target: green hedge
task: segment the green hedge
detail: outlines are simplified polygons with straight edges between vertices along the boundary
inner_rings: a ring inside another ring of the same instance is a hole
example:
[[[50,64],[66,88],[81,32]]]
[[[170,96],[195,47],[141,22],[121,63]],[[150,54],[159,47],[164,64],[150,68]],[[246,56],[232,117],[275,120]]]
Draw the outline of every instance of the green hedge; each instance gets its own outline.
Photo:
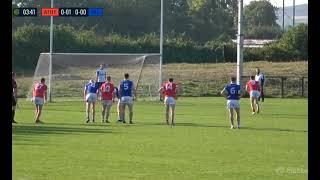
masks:
[[[54,52],[71,52],[75,53],[79,52],[86,53],[159,53],[159,36],[155,33],[146,34],[137,38],[115,34],[99,35],[95,34],[93,29],[87,30],[81,28],[77,29],[68,25],[56,25],[54,31]],[[219,40],[206,42],[204,45],[193,41],[184,34],[177,35],[169,35],[164,38],[164,63],[182,62],[187,63],[230,62],[235,62],[237,53],[236,48],[236,44],[229,40],[224,44]],[[24,72],[33,71],[36,65],[40,52],[49,52],[49,27],[30,24],[18,28],[13,32],[12,41],[12,51],[13,66],[16,71],[23,69]],[[289,30],[278,43],[272,44],[262,48],[246,48],[244,52],[244,61],[266,60],[273,61],[286,61],[296,59],[306,60],[308,56],[306,49],[307,45],[302,45],[307,42],[307,27],[301,27],[300,25]]]

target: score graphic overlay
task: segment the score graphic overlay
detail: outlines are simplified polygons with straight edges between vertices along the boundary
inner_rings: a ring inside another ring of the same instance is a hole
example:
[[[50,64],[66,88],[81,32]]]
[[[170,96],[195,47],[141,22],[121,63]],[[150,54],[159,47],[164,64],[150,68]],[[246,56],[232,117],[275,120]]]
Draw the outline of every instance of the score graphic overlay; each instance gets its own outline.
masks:
[[[89,9],[89,13],[88,16],[103,16],[103,9],[101,8],[87,8]]]
[[[59,8],[59,16],[80,16],[78,17],[83,16],[88,16],[88,8]]]
[[[65,17],[78,17],[103,16],[103,8],[42,8],[41,11],[41,16],[46,17],[54,16],[56,17],[60,16]],[[38,16],[37,8],[14,8],[13,11],[13,16],[21,17],[26,16]]]
[[[103,14],[103,9],[101,8],[59,8],[59,16],[80,16],[78,17],[85,16],[102,16]]]
[[[42,16],[52,16],[71,17],[79,17],[96,16],[103,16],[103,8],[42,8]]]
[[[13,15],[16,16],[20,17],[29,16],[37,16],[37,8],[14,8],[13,11]]]

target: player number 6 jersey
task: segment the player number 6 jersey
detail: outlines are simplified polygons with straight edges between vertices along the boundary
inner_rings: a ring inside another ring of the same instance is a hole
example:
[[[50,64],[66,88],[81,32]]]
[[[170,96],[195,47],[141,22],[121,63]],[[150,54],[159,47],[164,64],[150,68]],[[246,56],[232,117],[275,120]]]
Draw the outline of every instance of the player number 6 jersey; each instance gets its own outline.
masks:
[[[240,85],[234,84],[228,84],[225,88],[225,89],[228,93],[228,95],[227,99],[230,100],[239,100],[240,98],[240,92],[241,88]]]

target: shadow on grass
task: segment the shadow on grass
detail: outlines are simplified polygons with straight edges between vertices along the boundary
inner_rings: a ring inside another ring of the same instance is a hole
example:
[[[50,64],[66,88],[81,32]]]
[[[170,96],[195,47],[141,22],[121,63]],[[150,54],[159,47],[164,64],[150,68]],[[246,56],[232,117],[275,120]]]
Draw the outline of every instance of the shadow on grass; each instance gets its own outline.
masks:
[[[94,125],[78,125],[82,127],[67,127],[70,126],[74,126],[74,124],[61,124],[55,123],[57,124],[53,124],[27,125],[14,125],[12,129],[13,135],[31,135],[52,134],[72,134],[91,133],[95,133],[93,134],[102,133],[111,133],[111,130],[107,125],[105,129],[97,128],[96,129]],[[100,126],[104,126],[102,125],[97,125]]]
[[[240,129],[253,130],[268,131],[279,131],[294,132],[299,132],[306,133],[309,131],[305,130],[302,130],[290,129],[274,128],[267,128],[269,127],[264,128],[248,127],[243,127]]]
[[[300,117],[305,117],[307,120],[308,116],[307,112],[305,113],[307,114],[295,114],[291,112],[292,113],[282,113],[268,112],[264,112],[262,108],[262,112],[259,112],[261,113],[256,115],[261,115],[276,116],[282,116],[290,118],[288,117],[292,118],[291,117],[295,118]],[[307,111],[307,109],[305,110]]]
[[[265,127],[267,128],[248,127],[241,127],[241,129],[249,130],[266,131],[272,131],[279,132],[283,131],[290,132],[297,132],[306,133],[309,131],[305,130],[288,129],[276,128],[271,128]],[[179,126],[194,127],[201,127],[218,128],[225,128],[229,129],[230,127],[231,126],[223,125],[209,125],[205,124],[189,123],[175,123],[175,126]],[[138,125],[154,125],[169,126],[164,123],[165,122],[161,123],[155,123],[145,122],[141,123],[138,123]]]
[[[12,129],[13,141],[13,145],[27,145],[40,146],[45,145],[48,143],[43,139],[52,136],[56,136],[66,137],[66,135],[78,135],[89,134],[93,135],[98,134],[114,133],[109,126],[104,126],[107,128],[98,128],[95,126],[91,126],[89,125],[85,126],[84,124],[80,126],[75,126],[72,124],[41,124],[37,125],[33,124],[29,123],[31,124],[24,124],[14,125]]]
[[[176,121],[175,126],[183,126],[198,127],[219,127],[228,128],[231,126],[221,125],[208,125],[204,124],[190,123],[177,123]],[[166,122],[138,122],[140,123],[136,123],[136,125],[142,125],[140,126],[147,125],[153,125],[168,126],[170,126],[165,123]]]

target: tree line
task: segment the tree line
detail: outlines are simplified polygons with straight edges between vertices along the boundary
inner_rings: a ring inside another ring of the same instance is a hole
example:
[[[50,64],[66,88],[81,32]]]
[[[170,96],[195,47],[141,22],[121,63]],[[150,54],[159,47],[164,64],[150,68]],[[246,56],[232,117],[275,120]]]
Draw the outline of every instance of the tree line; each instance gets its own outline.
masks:
[[[196,42],[205,42],[217,39],[222,37],[227,38],[236,38],[237,28],[237,16],[238,4],[236,0],[163,0],[164,4],[164,34],[184,34]],[[102,7],[105,14],[101,17],[88,17],[84,18],[60,17],[55,18],[55,24],[69,24],[77,28],[83,26],[87,28],[96,27],[97,34],[107,34],[113,32],[123,35],[138,36],[148,33],[159,33],[160,25],[160,0],[98,0],[94,1],[84,0],[71,0],[67,1],[55,1],[55,7]],[[277,8],[272,5],[268,0],[261,1],[253,1],[244,8],[245,35],[249,38],[264,38],[271,39],[279,37],[281,34],[280,26],[276,23],[277,18],[276,13]],[[49,17],[33,17],[28,18],[13,18],[13,28],[15,29],[24,24],[47,25],[51,22]],[[40,12],[40,8],[50,7],[50,1],[13,0],[13,7],[37,7]]]
[[[160,7],[160,0],[98,0],[94,1],[84,0],[71,0],[55,2],[55,7],[104,7],[104,17],[60,17],[54,18],[55,29],[54,34],[54,51],[59,52],[132,53],[159,53]],[[225,62],[236,61],[236,44],[230,41],[236,38],[237,28],[237,1],[233,0],[164,0],[164,57],[165,63],[176,62],[191,62],[195,63],[206,62]],[[244,8],[244,26],[245,38],[272,39],[280,39],[277,43],[258,49],[245,49],[244,54],[245,60],[280,60],[307,59],[307,44],[307,25],[298,26],[284,33],[276,23],[277,18],[275,14],[276,8],[271,5],[269,1],[253,1]],[[13,17],[13,66],[19,69],[23,67],[33,69],[41,52],[49,52],[49,31],[50,17]],[[50,7],[50,1],[13,0],[13,7],[39,7],[37,8]]]
[[[113,33],[103,36],[96,35],[93,30],[77,29],[68,25],[57,25],[54,30],[54,52],[91,53],[159,53],[159,37],[155,34],[147,34],[137,37],[125,36]],[[208,41],[203,44],[198,43],[183,35],[174,36],[165,36],[164,41],[163,59],[165,63],[183,62],[190,63],[204,63],[227,62],[236,62],[236,44],[229,40],[225,44],[218,40]],[[308,47],[307,38],[308,32],[307,25],[301,24],[286,32],[277,42],[267,45],[262,48],[246,48],[244,51],[244,61],[253,61],[262,60],[277,61],[304,60],[308,60]],[[30,24],[19,28],[13,32],[13,37],[12,46],[13,51],[12,55],[13,63],[13,67],[23,69],[27,69],[34,70],[40,53],[49,51],[49,27]]]

